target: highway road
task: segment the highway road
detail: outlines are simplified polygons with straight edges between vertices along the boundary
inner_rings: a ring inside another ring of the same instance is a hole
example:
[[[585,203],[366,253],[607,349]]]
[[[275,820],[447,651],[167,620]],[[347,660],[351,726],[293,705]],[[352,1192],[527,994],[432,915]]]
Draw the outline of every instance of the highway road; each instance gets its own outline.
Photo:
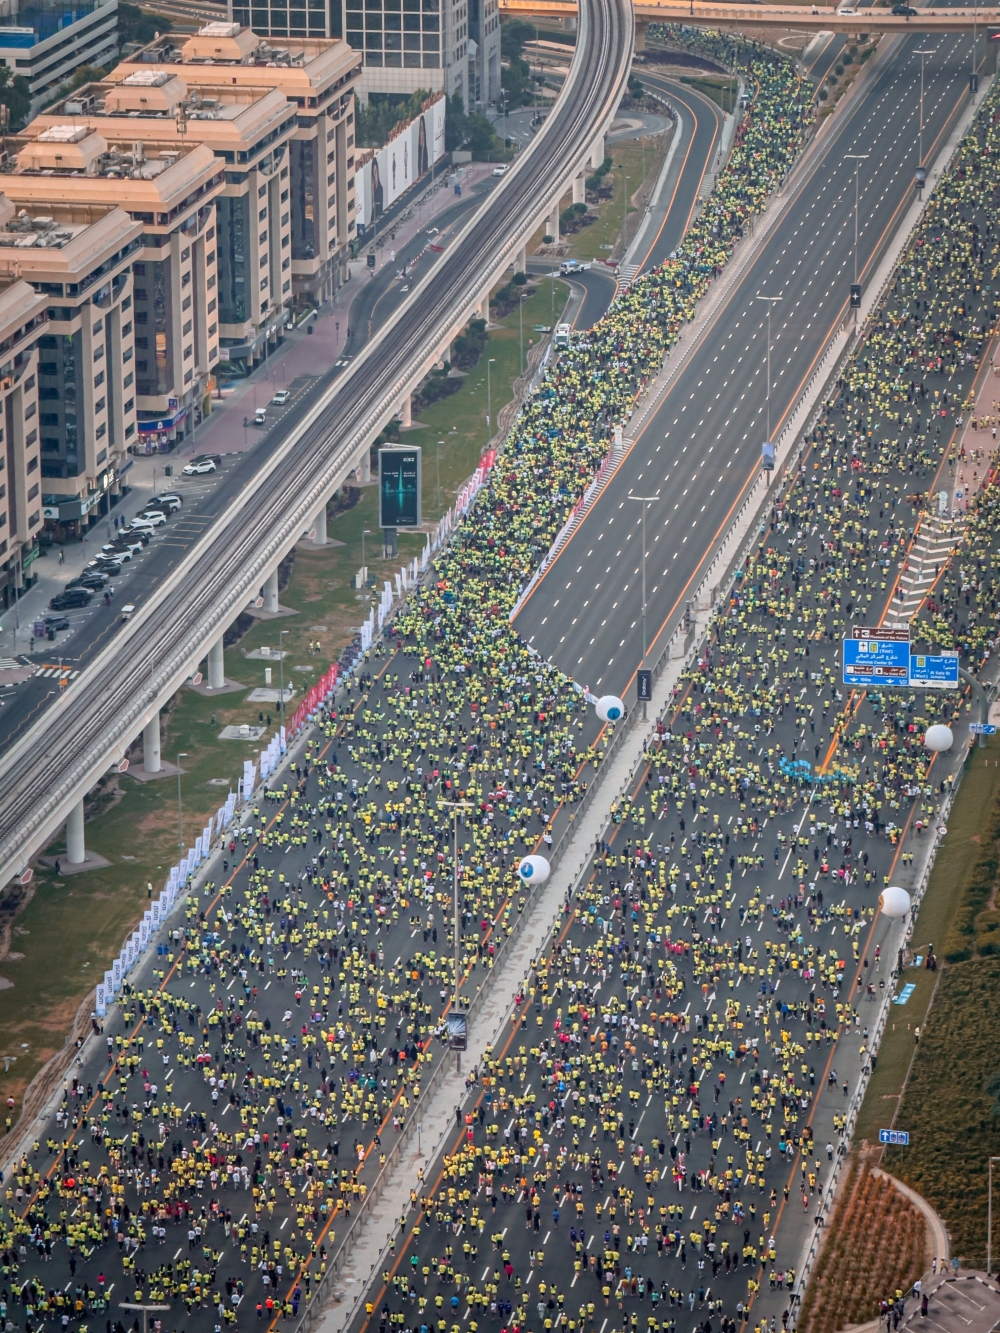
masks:
[[[715,101],[644,64],[641,70],[642,82],[665,97],[681,114],[675,133],[675,143],[664,187],[658,191],[641,249],[633,256],[643,272],[663,261],[680,242],[692,218],[706,173],[712,164],[722,130],[722,115]],[[598,261],[571,280],[583,293],[583,299],[574,317],[574,327],[581,330],[589,329],[605,314],[618,288],[613,270]],[[549,272],[550,263],[542,259],[531,259],[528,268],[534,273]]]
[[[596,0],[581,29],[581,42],[559,106],[516,165],[379,334],[352,363],[303,428],[287,437],[198,542],[184,553],[171,580],[140,606],[135,616],[0,761],[0,882],[19,871],[58,826],[68,799],[93,782],[133,738],[150,712],[173,690],[224,627],[245,606],[278,556],[293,545],[364,440],[374,434],[399,400],[413,366],[431,360],[456,307],[469,308],[487,275],[518,238],[517,229],[563,174],[584,157],[597,127],[609,123],[631,61],[632,11],[617,0]]]
[[[640,506],[627,500],[629,492],[663,497],[649,512],[647,575],[647,624],[650,649],[665,641],[685,611],[685,598],[711,544],[723,530],[760,463],[760,447],[767,434],[767,315],[758,294],[781,297],[772,317],[771,434],[775,439],[829,338],[844,317],[854,274],[854,166],[847,153],[869,154],[860,174],[860,273],[863,282],[912,196],[917,137],[920,60],[910,54],[920,38],[895,39],[902,48],[873,72],[844,116],[837,117],[799,192],[697,346],[684,374],[676,378],[602,495],[516,617],[517,629],[537,651],[594,691],[626,694],[642,657],[640,560]],[[944,140],[967,97],[968,41],[943,36],[925,66],[925,155]],[[582,636],[576,627],[582,618],[593,632]]]

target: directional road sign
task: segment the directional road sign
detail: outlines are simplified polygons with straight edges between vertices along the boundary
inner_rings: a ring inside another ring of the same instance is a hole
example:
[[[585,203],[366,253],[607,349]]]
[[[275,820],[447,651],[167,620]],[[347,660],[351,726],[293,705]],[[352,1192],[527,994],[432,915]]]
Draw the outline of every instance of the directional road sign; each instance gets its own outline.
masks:
[[[923,689],[957,689],[959,684],[959,664],[957,652],[947,652],[934,655],[911,653],[909,657],[909,683],[911,687]]]
[[[883,1144],[888,1144],[904,1146],[909,1146],[909,1136],[908,1132],[888,1129],[879,1129],[879,1142]]]
[[[969,723],[969,732],[974,735],[995,735],[997,732],[997,726],[993,724],[983,723]]]
[[[852,638],[843,640],[843,681],[845,685],[866,687],[893,686],[904,687],[908,684],[909,668],[909,640],[892,638]]]

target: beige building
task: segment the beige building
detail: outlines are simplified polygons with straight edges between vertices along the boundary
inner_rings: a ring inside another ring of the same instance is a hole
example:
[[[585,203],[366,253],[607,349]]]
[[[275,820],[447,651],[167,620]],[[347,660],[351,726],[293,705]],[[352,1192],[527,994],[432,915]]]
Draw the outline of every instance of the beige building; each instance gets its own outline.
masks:
[[[50,199],[42,210],[21,208],[0,194],[0,272],[30,285],[45,304],[47,327],[37,338],[37,405],[25,404],[24,452],[30,451],[38,440],[45,516],[73,533],[102,510],[127,467],[127,451],[137,438],[132,264],[141,246],[141,227],[117,207],[74,205]],[[25,492],[29,530],[33,516],[31,506],[37,495],[29,484]],[[24,380],[24,393],[35,392],[36,374]],[[33,469],[30,456],[25,463],[25,476]]]
[[[224,188],[224,166],[205,143],[175,149],[138,139],[133,131],[111,140],[81,124],[66,123],[7,140],[8,162],[0,187],[17,206],[44,213],[59,200],[64,215],[74,207],[111,209],[119,203],[142,229],[142,245],[133,258],[134,298],[135,383],[139,450],[165,449],[191,432],[210,408],[210,396],[219,357],[218,238],[215,201]]]
[[[127,83],[152,71],[171,73],[183,82],[196,106],[217,84],[240,90],[265,87],[281,94],[294,110],[294,123],[287,140],[285,188],[278,191],[280,214],[290,224],[291,294],[301,304],[328,300],[345,279],[350,242],[356,235],[354,171],[354,92],[361,73],[361,56],[342,40],[300,37],[272,43],[235,23],[210,23],[180,45],[178,36],[166,36],[117,66],[110,77]],[[236,205],[229,208],[237,230],[251,220]],[[201,130],[189,121],[187,132],[189,139]]]
[[[43,524],[38,410],[38,341],[46,332],[48,300],[28,283],[13,275],[16,266],[7,261],[7,252],[0,250],[0,605],[6,608],[32,579],[31,567],[38,552],[37,538]]]

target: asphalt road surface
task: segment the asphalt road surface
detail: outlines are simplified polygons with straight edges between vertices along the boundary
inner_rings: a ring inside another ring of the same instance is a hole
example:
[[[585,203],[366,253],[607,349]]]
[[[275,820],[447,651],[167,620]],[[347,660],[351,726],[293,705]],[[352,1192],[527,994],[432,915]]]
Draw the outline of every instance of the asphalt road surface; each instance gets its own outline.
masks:
[[[626,501],[630,492],[663,497],[648,513],[647,636],[651,649],[667,638],[684,612],[684,597],[717,534],[721,533],[759,465],[761,443],[767,436],[767,313],[757,294],[781,297],[772,317],[770,434],[776,437],[822,351],[845,314],[854,273],[854,165],[847,153],[869,153],[861,174],[859,268],[862,283],[912,196],[918,121],[920,59],[906,54],[919,46],[919,38],[905,38],[901,50],[868,81],[812,166],[810,176],[701,341],[683,376],[674,381],[605,491],[519,613],[515,625],[538,652],[595,692],[626,695],[642,657],[639,506]],[[967,99],[968,43],[959,38],[944,38],[926,63],[924,111],[925,158],[934,155]],[[592,634],[577,631],[581,616]]]

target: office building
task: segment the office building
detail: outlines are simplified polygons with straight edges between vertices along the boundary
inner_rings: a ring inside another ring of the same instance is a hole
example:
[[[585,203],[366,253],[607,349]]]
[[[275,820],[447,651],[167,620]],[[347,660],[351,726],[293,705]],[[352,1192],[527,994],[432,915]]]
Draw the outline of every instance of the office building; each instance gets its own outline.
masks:
[[[31,567],[38,554],[38,536],[43,526],[37,386],[38,341],[47,328],[47,299],[26,282],[11,275],[14,270],[0,244],[0,606],[7,609],[32,581]]]
[[[36,110],[70,81],[76,69],[82,65],[103,66],[118,55],[117,0],[71,4],[35,4],[19,7],[15,0],[6,0],[4,16],[0,18],[0,62],[28,80],[32,99],[32,110]]]
[[[117,207],[87,207],[48,200],[43,211],[18,206],[0,193],[0,273],[28,284],[43,301],[46,326],[37,336],[37,395],[35,372],[23,380],[23,393],[32,394],[38,410],[30,403],[23,409],[27,428],[21,451],[26,454],[25,477],[35,471],[33,448],[39,442],[40,478],[46,517],[64,535],[76,534],[105,505],[109,492],[116,493],[128,464],[127,449],[137,440],[132,265],[141,244],[142,227]],[[38,491],[33,480],[24,493],[27,529],[30,533]],[[11,422],[5,422],[10,448]],[[64,145],[70,156],[76,144]]]
[[[277,46],[236,23],[215,22],[177,46],[178,37],[163,37],[115,68],[110,78],[130,83],[135,78],[167,72],[182,80],[196,108],[218,83],[234,91],[267,88],[281,94],[294,111],[285,157],[285,186],[278,192],[281,216],[290,227],[291,297],[298,307],[327,301],[346,279],[351,240],[356,235],[354,93],[361,71],[361,60],[348,44],[340,40],[290,38]],[[227,198],[236,192],[235,172],[227,169]],[[191,140],[201,129],[188,118],[187,137]]]
[[[418,90],[443,91],[450,97],[458,92],[466,109],[478,109],[496,99],[500,90],[500,32],[497,0],[339,0],[343,5],[343,31],[348,42],[363,55],[364,64],[359,95],[366,104],[372,96],[408,96]]]
[[[191,432],[209,410],[219,354],[218,282],[216,200],[224,188],[224,166],[205,144],[168,148],[136,138],[131,125],[121,139],[109,139],[79,124],[67,123],[7,140],[8,160],[0,179],[0,187],[17,207],[47,213],[57,208],[63,218],[86,217],[91,208],[109,210],[119,204],[142,229],[141,247],[134,253],[134,329],[138,443],[141,451],[167,450]]]

